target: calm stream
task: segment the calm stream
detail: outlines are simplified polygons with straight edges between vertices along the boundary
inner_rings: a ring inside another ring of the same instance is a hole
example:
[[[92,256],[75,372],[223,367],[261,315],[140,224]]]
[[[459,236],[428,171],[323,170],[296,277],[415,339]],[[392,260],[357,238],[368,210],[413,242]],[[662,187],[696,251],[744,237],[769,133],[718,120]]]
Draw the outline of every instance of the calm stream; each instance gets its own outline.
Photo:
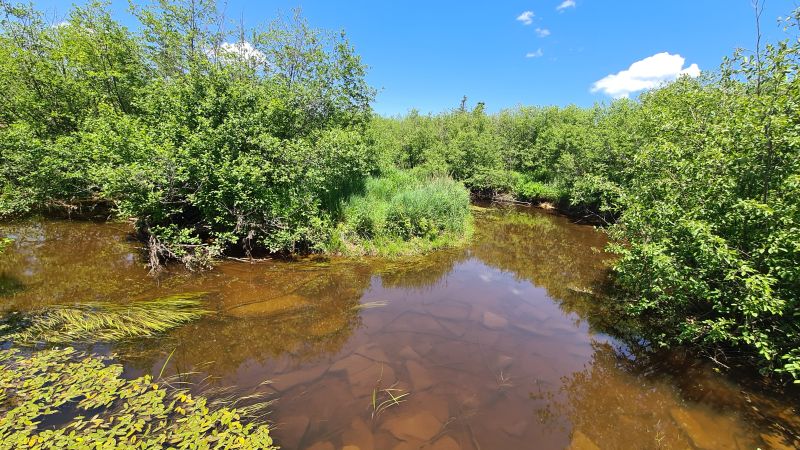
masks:
[[[142,340],[111,348],[100,346],[94,351],[115,353],[131,376],[152,373],[178,374],[239,397],[260,393],[275,401],[269,408],[276,441],[285,449],[410,449],[580,449],[687,448],[740,449],[766,447],[780,432],[791,435],[800,429],[793,402],[738,385],[712,370],[709,364],[670,354],[645,352],[603,332],[615,321],[599,293],[608,270],[604,236],[593,229],[541,211],[519,208],[496,208],[477,213],[474,239],[469,248],[436,252],[426,256],[402,261],[327,259],[318,258],[292,262],[271,261],[255,263],[227,260],[212,271],[198,275],[174,268],[158,278],[150,277],[127,224],[68,221],[33,221],[1,226],[16,242],[0,261],[0,309],[22,311],[42,305],[91,300],[126,302],[185,292],[208,292],[208,307],[215,313],[155,340]]]

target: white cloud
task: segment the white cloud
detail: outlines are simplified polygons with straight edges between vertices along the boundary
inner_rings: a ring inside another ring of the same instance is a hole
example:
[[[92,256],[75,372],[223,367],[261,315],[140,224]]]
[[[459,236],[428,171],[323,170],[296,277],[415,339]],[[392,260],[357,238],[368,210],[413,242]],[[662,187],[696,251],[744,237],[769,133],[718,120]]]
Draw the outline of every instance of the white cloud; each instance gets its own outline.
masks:
[[[673,55],[666,52],[662,52],[633,63],[628,69],[607,76],[593,84],[591,92],[602,92],[615,98],[628,97],[631,93],[654,88],[668,82],[673,81],[683,74],[694,78],[700,75],[700,70],[697,64],[692,64],[684,69],[685,58],[677,54]]]
[[[535,31],[538,36],[543,38],[549,36],[551,33],[549,29],[545,28],[536,28]]]
[[[221,57],[232,57],[241,58],[245,60],[248,60],[254,63],[262,63],[266,61],[266,57],[264,53],[254,47],[247,41],[234,43],[226,42],[221,44],[218,50]]]
[[[540,48],[533,52],[529,52],[524,56],[527,58],[537,58],[543,56],[544,54],[541,48]]]
[[[575,8],[576,4],[575,0],[563,0],[556,9],[559,11],[563,11],[569,8]]]
[[[531,25],[533,21],[534,13],[535,12],[529,11],[525,11],[519,15],[516,19],[516,20],[521,22],[525,25]]]

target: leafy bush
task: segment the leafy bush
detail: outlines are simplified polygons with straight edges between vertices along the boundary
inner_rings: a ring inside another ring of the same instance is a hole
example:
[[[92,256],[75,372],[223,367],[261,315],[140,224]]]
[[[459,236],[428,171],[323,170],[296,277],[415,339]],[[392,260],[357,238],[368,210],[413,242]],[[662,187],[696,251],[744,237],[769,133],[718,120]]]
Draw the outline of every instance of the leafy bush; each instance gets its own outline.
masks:
[[[365,68],[344,37],[312,29],[298,17],[251,33],[219,34],[214,2],[162,1],[134,10],[143,31],[137,36],[112,19],[105,1],[74,8],[64,26],[50,26],[34,10],[0,0],[0,86],[5,96],[0,108],[0,217],[6,218],[54,205],[111,204],[122,217],[135,217],[139,231],[148,240],[152,267],[167,259],[177,259],[192,267],[203,267],[224,251],[261,249],[273,252],[327,250],[345,253],[406,253],[454,243],[469,233],[468,191],[550,201],[618,223],[609,230],[619,258],[615,270],[631,314],[645,322],[641,333],[664,345],[688,344],[715,351],[714,358],[736,354],[764,369],[800,378],[800,247],[800,150],[800,83],[797,78],[800,46],[796,38],[770,45],[754,57],[736,52],[718,71],[698,80],[684,78],[643,95],[638,101],[624,99],[590,108],[521,107],[489,116],[482,103],[432,116],[413,112],[398,118],[373,117],[369,104],[375,93],[364,81]],[[788,28],[796,32],[796,11]]]
[[[616,266],[619,282],[630,291],[629,310],[657,333],[647,332],[654,342],[664,345],[687,344],[705,348],[717,361],[751,364],[799,379],[800,329],[800,182],[799,115],[800,83],[797,78],[800,59],[800,41],[768,46],[761,63],[739,53],[724,64],[720,75],[704,80],[683,80],[643,96],[639,132],[647,138],[631,164],[632,179],[622,197],[622,216],[612,232],[620,258]]]
[[[742,363],[795,379],[800,378],[800,215],[800,148],[800,110],[798,9],[786,25],[794,34],[791,39],[767,46],[755,57],[738,52],[724,62],[719,72],[696,79],[685,78],[645,94],[638,100],[621,100],[591,108],[523,107],[486,116],[480,103],[472,112],[463,107],[435,116],[411,116],[373,121],[372,136],[394,161],[447,173],[482,195],[510,194],[521,199],[556,201],[570,211],[617,223],[609,229],[613,251],[620,255],[614,267],[628,313],[642,324],[641,333],[655,344],[696,346],[724,364]]]
[[[618,202],[621,188],[629,178],[626,162],[636,149],[636,142],[630,132],[636,118],[637,105],[629,100],[619,100],[606,107],[583,109],[572,106],[564,108],[551,107],[543,108],[523,107],[488,116],[480,103],[471,111],[460,109],[434,116],[422,116],[413,110],[408,116],[394,119],[378,118],[372,121],[369,134],[372,145],[380,152],[382,165],[393,164],[403,167],[414,167],[451,175],[455,179],[461,181],[474,192],[489,197],[511,194],[524,200],[544,200],[601,210],[614,210]]]
[[[11,217],[53,205],[70,208],[84,204],[109,203],[121,217],[135,217],[137,226],[150,245],[151,264],[156,267],[165,259],[179,259],[191,267],[204,267],[217,254],[237,248],[246,252],[259,248],[273,252],[312,251],[329,239],[342,200],[361,188],[366,177],[376,169],[377,159],[366,145],[364,129],[372,114],[369,105],[374,92],[364,81],[365,68],[343,35],[312,29],[297,15],[290,21],[277,20],[265,30],[237,30],[236,36],[251,36],[247,42],[219,32],[215,2],[156,2],[133,10],[141,25],[142,35],[135,35],[112,19],[108,2],[94,2],[73,9],[66,24],[50,27],[35,10],[2,1],[0,43],[0,83],[7,97],[0,110],[0,216]]]
[[[564,198],[564,194],[556,186],[531,180],[528,176],[518,176],[512,189],[512,191],[515,197],[525,200],[558,202]]]

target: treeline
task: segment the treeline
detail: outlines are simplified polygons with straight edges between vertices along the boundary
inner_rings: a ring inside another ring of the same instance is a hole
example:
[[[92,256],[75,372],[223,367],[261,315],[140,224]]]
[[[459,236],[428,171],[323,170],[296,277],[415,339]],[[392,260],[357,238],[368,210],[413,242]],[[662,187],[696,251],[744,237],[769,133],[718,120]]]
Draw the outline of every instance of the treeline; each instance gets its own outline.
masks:
[[[537,202],[550,202],[580,217],[610,222],[611,249],[619,256],[614,265],[615,280],[623,290],[623,311],[639,319],[640,333],[656,345],[686,345],[701,348],[720,365],[752,365],[796,379],[800,378],[800,82],[797,78],[800,42],[794,37],[749,54],[741,51],[725,59],[719,71],[695,80],[687,77],[642,95],[637,101],[621,100],[591,108],[519,108],[487,116],[482,104],[433,116],[413,112],[403,117],[374,119],[369,134],[384,164],[445,172],[464,182],[474,193]],[[788,24],[795,37],[800,14],[796,10]]]
[[[464,107],[439,115],[422,115],[414,111],[403,117],[373,119],[370,129],[370,137],[384,166],[398,166],[434,172],[445,172],[462,181],[478,196],[519,200],[539,203],[543,202],[584,213],[587,219],[612,219],[620,203],[620,187],[628,183],[629,175],[627,160],[643,137],[636,138],[628,132],[640,115],[640,105],[634,101],[620,100],[608,106],[599,105],[588,109],[576,107],[522,107],[487,116],[482,102],[469,111]]]
[[[363,130],[371,116],[370,103],[373,93],[364,80],[364,67],[343,36],[311,29],[301,18],[275,22],[263,31],[244,30],[220,31],[225,26],[212,0],[175,2],[163,0],[134,10],[143,32],[135,34],[112,19],[107,2],[92,2],[86,7],[73,7],[65,22],[52,26],[37,11],[3,2],[3,32],[0,36],[0,89],[4,93],[0,110],[3,190],[0,203],[2,215],[18,214],[51,202],[68,206],[109,202],[120,216],[137,218],[137,226],[150,240],[153,263],[165,256],[200,265],[233,243],[279,251],[313,245],[331,220],[331,207],[371,170],[370,155],[363,141]]]

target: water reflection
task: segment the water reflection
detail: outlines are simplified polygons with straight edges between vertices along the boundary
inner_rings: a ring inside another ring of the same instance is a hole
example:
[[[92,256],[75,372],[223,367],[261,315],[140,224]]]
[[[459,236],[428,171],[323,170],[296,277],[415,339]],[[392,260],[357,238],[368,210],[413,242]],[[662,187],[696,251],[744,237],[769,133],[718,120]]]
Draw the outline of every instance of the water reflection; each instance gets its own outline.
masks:
[[[546,423],[555,419],[566,419],[572,428],[573,440],[587,440],[602,444],[604,448],[628,449],[633,448],[755,448],[757,443],[738,416],[734,414],[711,410],[707,405],[687,404],[681,401],[677,391],[667,381],[638,376],[628,365],[637,364],[609,343],[594,343],[594,352],[584,369],[565,376],[557,390],[535,398],[543,401],[537,406],[537,415]]]
[[[22,283],[16,278],[4,273],[0,273],[0,297],[7,297],[17,293],[21,291],[24,287]]]
[[[61,221],[30,221],[3,225],[0,230],[3,236],[10,237],[15,240],[0,259],[0,278],[12,281],[13,289],[4,291],[0,308],[6,311],[16,309],[23,310],[50,304],[61,304],[79,301],[128,301],[167,285],[179,284],[183,278],[180,274],[158,281],[148,277],[136,243],[129,238],[130,228],[127,224],[101,224],[89,222]]]
[[[602,251],[607,242],[605,235],[588,226],[577,226],[570,223],[566,218],[542,212],[532,214],[521,208],[506,207],[493,209],[482,217],[472,249],[473,254],[485,264],[512,273],[516,279],[526,281],[546,289],[549,297],[558,303],[564,313],[576,313],[594,327],[601,330],[607,330],[615,319],[609,312],[610,303],[596,301],[595,295],[603,293],[608,280],[608,265],[611,257]]]
[[[354,444],[361,449],[426,448],[586,448],[747,448],[792,437],[798,426],[791,403],[740,389],[702,365],[647,351],[607,334],[618,329],[611,304],[603,296],[608,258],[602,251],[606,239],[590,227],[574,225],[560,217],[526,209],[498,208],[477,213],[475,238],[469,248],[441,251],[422,257],[394,261],[325,259],[250,264],[228,260],[208,274],[190,274],[177,269],[157,281],[147,277],[124,225],[65,222],[39,222],[5,227],[18,237],[13,250],[0,264],[0,273],[22,286],[5,294],[4,309],[23,309],[53,302],[84,300],[130,301],[184,291],[209,291],[209,305],[216,313],[157,340],[139,341],[115,347],[130,373],[159,372],[170,354],[167,373],[196,371],[199,378],[212,377],[218,385],[238,387],[243,392],[266,391],[276,400],[272,417],[277,427],[275,434],[284,448],[338,448]],[[387,388],[410,393],[406,402],[376,414],[373,398]]]
[[[274,374],[278,366],[289,364],[298,364],[315,359],[322,355],[335,354],[360,325],[359,300],[370,281],[370,273],[365,267],[355,264],[324,264],[307,262],[303,263],[271,263],[254,267],[241,264],[227,264],[220,268],[220,274],[195,279],[192,288],[208,291],[217,289],[210,299],[219,311],[215,316],[184,326],[169,335],[176,367],[193,369],[199,367],[217,377],[236,376],[243,364],[264,364],[264,371]],[[162,354],[167,345],[162,341],[151,342],[134,354],[129,348],[121,351],[131,363],[138,367],[153,366],[153,354]],[[253,382],[263,382],[256,373]]]
[[[469,257],[469,252],[465,249],[448,249],[422,256],[402,259],[397,261],[383,261],[379,265],[373,264],[373,266],[380,274],[382,286],[411,290],[415,289],[422,290],[429,290],[443,280],[447,274],[452,272],[456,264],[465,260]]]

